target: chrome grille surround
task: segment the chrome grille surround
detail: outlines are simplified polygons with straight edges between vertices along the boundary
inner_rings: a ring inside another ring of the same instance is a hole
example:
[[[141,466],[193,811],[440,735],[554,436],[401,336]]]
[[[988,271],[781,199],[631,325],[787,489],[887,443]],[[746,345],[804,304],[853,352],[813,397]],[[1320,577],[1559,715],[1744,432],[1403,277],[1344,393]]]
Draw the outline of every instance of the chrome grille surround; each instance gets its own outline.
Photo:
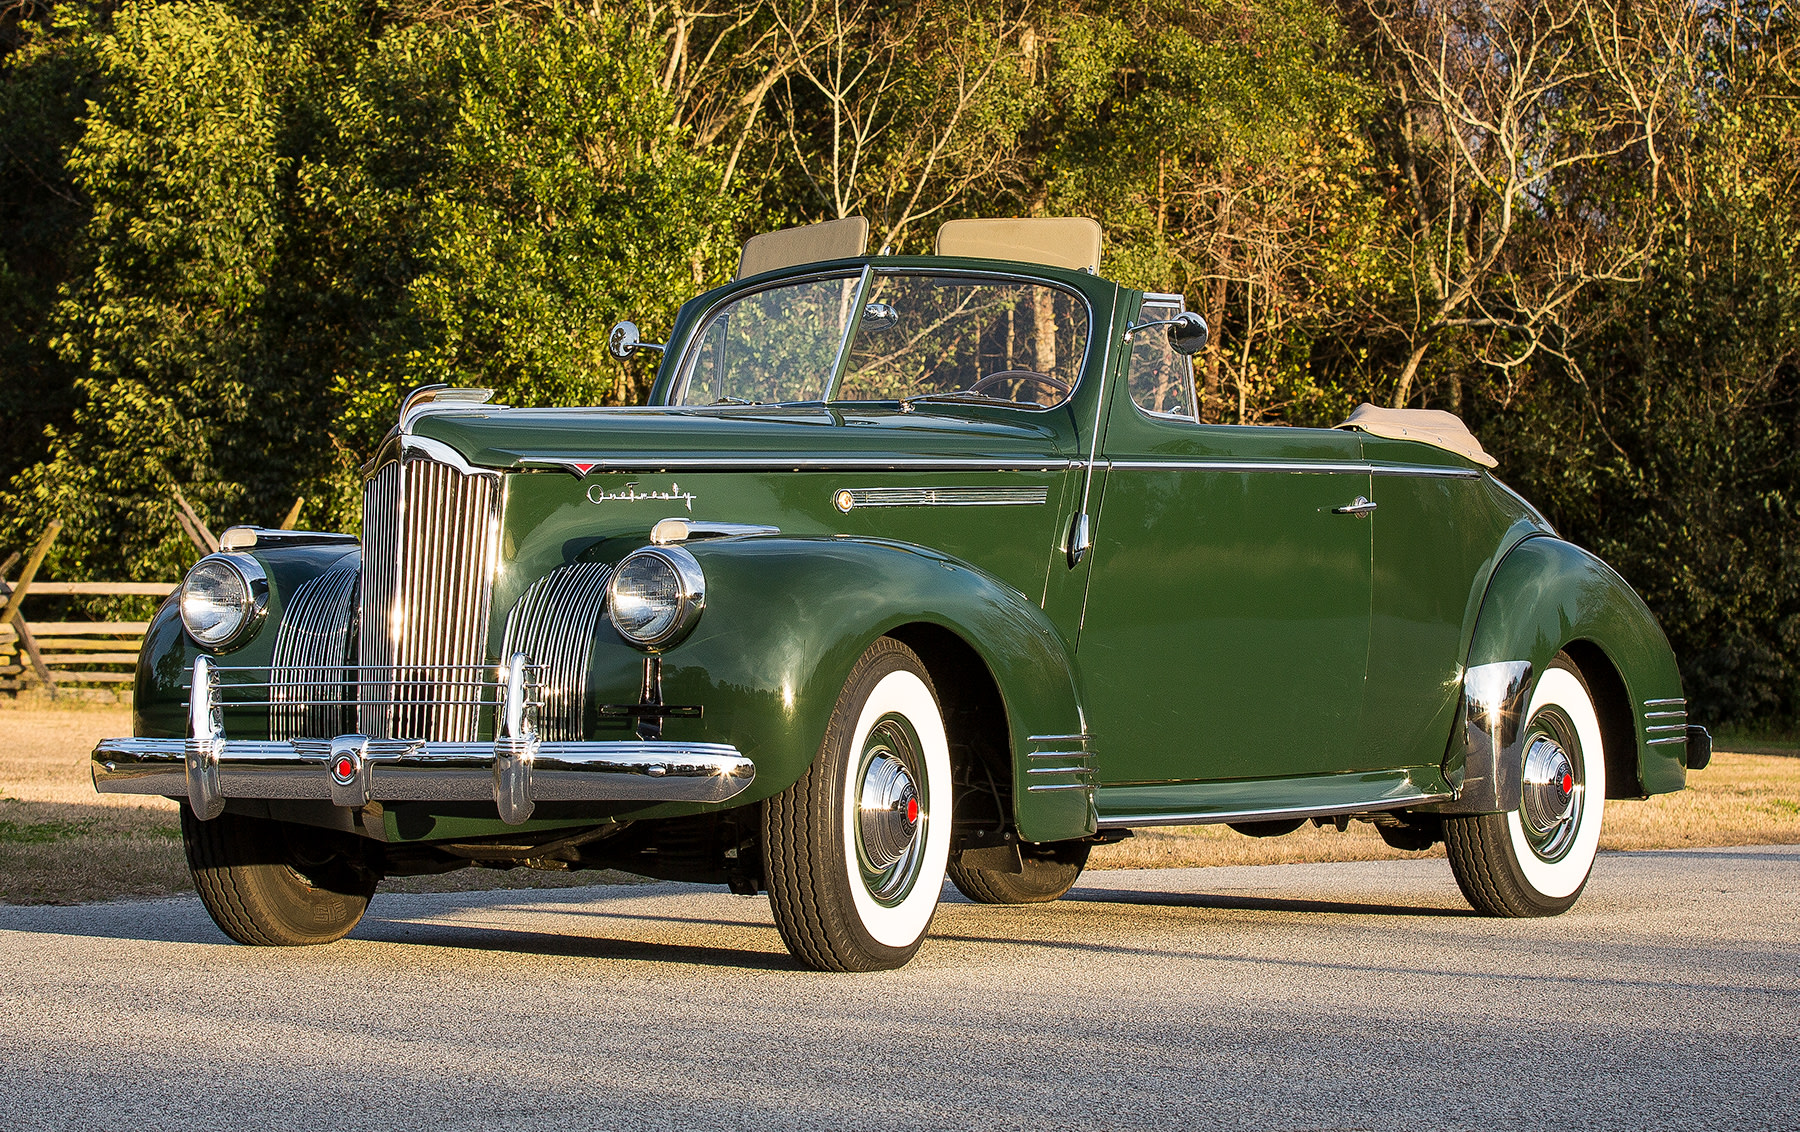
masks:
[[[364,675],[358,695],[358,732],[371,737],[466,742],[475,740],[484,697],[470,681],[444,677],[446,673],[488,667],[487,642],[493,579],[498,562],[503,486],[500,473],[458,467],[427,458],[403,447],[400,458],[382,465],[365,483],[358,665]]]
[[[269,698],[269,736],[272,740],[336,736],[352,726],[346,710],[355,696],[345,694],[346,667],[353,663],[355,601],[360,577],[360,553],[353,552],[295,590],[284,611],[271,658]]]
[[[543,702],[536,715],[537,733],[544,740],[577,740],[585,737],[588,680],[593,642],[605,611],[606,587],[614,568],[600,563],[576,563],[556,569],[534,583],[520,598],[508,618],[502,655],[526,654],[539,668]]]

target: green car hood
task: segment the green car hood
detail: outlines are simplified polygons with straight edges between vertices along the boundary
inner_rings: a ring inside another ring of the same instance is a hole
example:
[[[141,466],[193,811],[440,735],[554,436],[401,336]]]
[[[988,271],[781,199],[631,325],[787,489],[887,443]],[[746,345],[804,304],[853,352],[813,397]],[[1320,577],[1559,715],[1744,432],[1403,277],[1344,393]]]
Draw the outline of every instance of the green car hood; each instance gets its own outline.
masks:
[[[889,457],[902,461],[925,459],[1000,461],[1071,458],[1076,424],[1066,408],[1037,412],[979,407],[932,405],[905,412],[892,408],[846,410],[836,407],[503,409],[460,410],[427,414],[414,422],[412,434],[448,444],[472,465],[504,469],[591,464],[597,471],[617,467],[642,468],[662,455],[687,464],[716,457],[726,465],[773,457],[797,456],[811,463],[841,460],[863,463]]]

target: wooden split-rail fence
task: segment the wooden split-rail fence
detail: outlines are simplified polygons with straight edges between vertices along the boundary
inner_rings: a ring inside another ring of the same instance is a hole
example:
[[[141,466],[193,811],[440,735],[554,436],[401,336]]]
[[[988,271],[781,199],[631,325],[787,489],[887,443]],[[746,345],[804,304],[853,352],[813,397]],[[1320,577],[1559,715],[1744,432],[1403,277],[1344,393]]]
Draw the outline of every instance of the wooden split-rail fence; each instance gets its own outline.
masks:
[[[24,616],[25,600],[8,624],[0,625],[0,692],[16,693],[37,688],[53,695],[66,690],[102,688],[130,684],[148,621],[31,621]],[[22,599],[56,596],[166,596],[176,588],[177,582],[37,582],[14,592]]]
[[[40,689],[55,697],[67,689],[90,695],[132,683],[137,659],[148,621],[30,621],[23,604],[31,597],[72,596],[134,596],[165,597],[176,589],[179,582],[38,582],[35,576],[63,524],[54,520],[31,551],[16,582],[6,581],[21,556],[13,554],[0,563],[0,694]],[[171,486],[178,524],[202,556],[217,551],[221,544],[179,490]],[[297,498],[280,527],[293,530],[306,499]]]
[[[62,523],[53,522],[30,554],[16,581],[5,581],[19,557],[16,553],[0,564],[0,694],[40,689],[55,698],[67,690],[84,694],[114,691],[134,680],[136,662],[148,621],[35,621],[28,618],[26,602],[33,598],[84,596],[138,596],[165,597],[176,589],[177,582],[70,582],[38,581],[36,575]]]

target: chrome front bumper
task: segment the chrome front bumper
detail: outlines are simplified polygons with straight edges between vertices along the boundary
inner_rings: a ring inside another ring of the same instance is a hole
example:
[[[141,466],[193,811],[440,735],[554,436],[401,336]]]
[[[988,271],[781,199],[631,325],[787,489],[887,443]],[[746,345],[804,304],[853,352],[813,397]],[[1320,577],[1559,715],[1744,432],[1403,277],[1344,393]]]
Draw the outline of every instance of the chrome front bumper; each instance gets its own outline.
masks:
[[[527,821],[538,801],[723,802],[743,793],[755,779],[754,763],[729,744],[653,741],[542,741],[530,723],[526,657],[517,654],[501,668],[496,719],[500,734],[492,743],[375,738],[359,734],[285,740],[235,740],[225,737],[216,669],[207,656],[196,659],[190,691],[188,739],[126,737],[100,741],[92,755],[92,773],[97,791],[186,797],[196,817],[206,821],[219,815],[228,799],[328,800],[347,809],[375,802],[493,800],[500,818],[511,825]]]
[[[324,799],[349,807],[371,802],[493,800],[502,819],[514,824],[527,820],[536,801],[723,802],[745,791],[755,779],[755,765],[730,745],[663,741],[541,742],[529,751],[511,743],[458,743],[373,739],[348,734],[332,739],[280,741],[123,738],[101,740],[92,754],[93,781],[100,792],[187,797],[197,817],[210,818],[221,812],[226,799]]]

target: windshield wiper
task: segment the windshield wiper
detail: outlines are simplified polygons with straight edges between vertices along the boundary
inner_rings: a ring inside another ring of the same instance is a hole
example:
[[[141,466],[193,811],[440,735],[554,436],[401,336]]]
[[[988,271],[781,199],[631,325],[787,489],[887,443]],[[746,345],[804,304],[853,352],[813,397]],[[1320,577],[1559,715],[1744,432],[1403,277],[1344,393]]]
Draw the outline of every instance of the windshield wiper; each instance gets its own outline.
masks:
[[[1015,399],[995,396],[968,390],[957,390],[920,394],[901,399],[900,404],[900,412],[910,412],[914,404],[934,402],[971,403],[1027,404]]]

